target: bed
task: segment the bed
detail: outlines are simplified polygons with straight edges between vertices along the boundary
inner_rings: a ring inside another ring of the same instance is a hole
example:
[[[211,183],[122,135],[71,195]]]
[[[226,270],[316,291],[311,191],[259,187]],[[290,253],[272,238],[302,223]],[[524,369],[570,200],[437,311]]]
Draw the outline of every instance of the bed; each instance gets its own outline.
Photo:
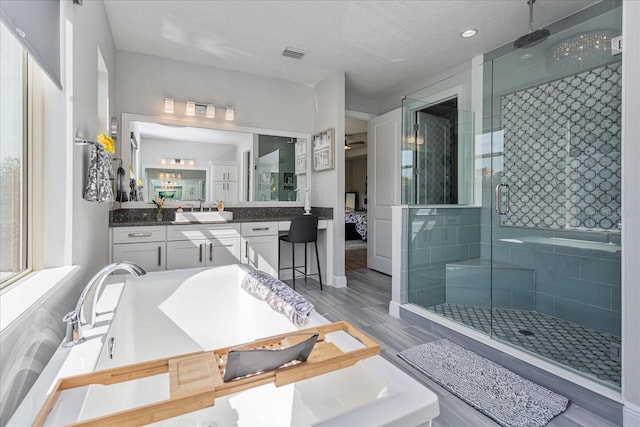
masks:
[[[367,211],[356,211],[354,212],[345,212],[345,240],[354,240],[359,239],[365,241],[367,240]]]

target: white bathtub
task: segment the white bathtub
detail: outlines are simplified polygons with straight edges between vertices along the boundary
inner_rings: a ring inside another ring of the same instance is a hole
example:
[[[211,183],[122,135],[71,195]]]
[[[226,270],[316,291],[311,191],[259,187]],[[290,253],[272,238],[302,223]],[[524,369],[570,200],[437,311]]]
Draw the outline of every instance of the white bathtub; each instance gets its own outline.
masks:
[[[262,337],[297,330],[286,318],[240,288],[240,283],[248,268],[239,264],[211,269],[196,269],[151,273],[140,278],[127,280],[95,370],[201,350],[209,350],[250,341]],[[213,407],[156,423],[169,426],[240,426],[339,425],[343,426],[416,425],[427,423],[440,412],[436,395],[378,355],[364,360],[351,367],[278,388],[269,384],[217,399]],[[83,420],[169,398],[168,374],[110,386],[91,386],[86,393],[78,420]],[[361,345],[341,331],[328,337],[344,350],[356,349]],[[326,319],[316,313],[304,327],[327,323]],[[108,343],[115,338],[113,358],[109,357]]]

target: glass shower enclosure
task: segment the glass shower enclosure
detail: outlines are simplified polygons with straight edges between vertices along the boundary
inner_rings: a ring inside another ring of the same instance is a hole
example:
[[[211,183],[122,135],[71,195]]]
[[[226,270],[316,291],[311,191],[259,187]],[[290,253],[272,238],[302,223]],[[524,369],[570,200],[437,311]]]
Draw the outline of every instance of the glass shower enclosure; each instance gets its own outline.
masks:
[[[403,105],[402,202],[409,204],[408,225],[409,233],[407,302],[416,305],[612,387],[620,388],[621,312],[621,83],[620,56],[611,56],[609,39],[621,33],[621,10],[620,6],[551,35],[543,44],[524,50],[514,50],[484,63],[482,75],[482,111],[464,112],[448,99],[431,104],[419,99],[405,98]]]

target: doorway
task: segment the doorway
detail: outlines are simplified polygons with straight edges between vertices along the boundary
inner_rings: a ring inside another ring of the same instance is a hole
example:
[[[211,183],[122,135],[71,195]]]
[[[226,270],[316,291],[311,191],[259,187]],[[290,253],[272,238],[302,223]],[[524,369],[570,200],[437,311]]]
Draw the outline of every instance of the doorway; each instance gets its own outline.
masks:
[[[367,129],[368,121],[346,116],[345,121],[345,209],[345,271],[367,269]]]

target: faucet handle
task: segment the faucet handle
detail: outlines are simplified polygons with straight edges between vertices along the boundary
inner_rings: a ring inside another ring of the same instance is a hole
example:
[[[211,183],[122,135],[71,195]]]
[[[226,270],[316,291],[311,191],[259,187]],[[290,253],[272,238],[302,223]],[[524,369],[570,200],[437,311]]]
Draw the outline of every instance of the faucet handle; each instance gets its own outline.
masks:
[[[82,336],[80,326],[79,316],[76,310],[73,310],[65,315],[62,320],[67,323],[66,335],[65,340],[63,347],[70,347],[85,340]]]

